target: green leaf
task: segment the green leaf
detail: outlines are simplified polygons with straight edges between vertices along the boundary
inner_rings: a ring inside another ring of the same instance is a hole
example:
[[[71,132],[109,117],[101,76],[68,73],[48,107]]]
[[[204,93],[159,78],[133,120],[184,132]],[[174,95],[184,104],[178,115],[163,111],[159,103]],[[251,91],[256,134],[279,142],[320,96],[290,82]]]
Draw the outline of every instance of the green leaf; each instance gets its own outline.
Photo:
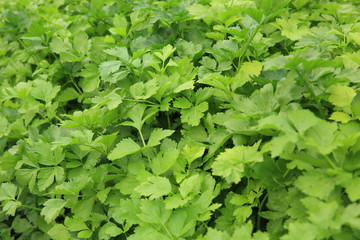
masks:
[[[99,69],[100,76],[106,77],[107,76],[111,73],[113,73],[119,70],[120,66],[122,66],[122,65],[121,61],[115,60],[111,61],[107,61],[100,64]]]
[[[193,58],[195,54],[199,53],[202,49],[202,45],[200,44],[194,44],[193,42],[189,42],[185,40],[181,39],[176,43],[176,50],[179,56],[182,58],[186,57]]]
[[[57,240],[67,240],[71,239],[71,237],[70,233],[69,233],[67,228],[62,224],[55,224],[55,225],[51,227],[51,228],[47,233],[52,239]]]
[[[207,240],[223,239],[226,240],[247,239],[250,240],[269,240],[269,236],[265,233],[261,232],[257,232],[253,234],[252,235],[253,229],[251,222],[248,223],[244,224],[239,227],[236,227],[235,230],[231,236],[228,233],[216,230],[212,228],[209,228],[207,234],[206,234],[204,239]]]
[[[287,37],[291,40],[296,41],[294,40],[298,40],[303,36],[309,33],[309,31],[307,27],[305,26],[298,26],[301,22],[297,19],[294,17],[293,17],[289,19],[280,18],[276,19],[277,26],[281,29],[281,33],[282,35]]]
[[[345,108],[346,107],[350,106],[352,101],[356,95],[356,94],[355,90],[350,87],[345,86],[341,85],[332,85],[329,89],[330,94],[331,94],[328,99],[329,101],[330,102],[336,106]]]
[[[129,118],[133,121],[134,125],[134,127],[138,129],[140,131],[143,125],[144,124],[143,119],[144,114],[147,107],[145,104],[138,104],[129,110],[128,114],[127,114]]]
[[[235,216],[237,221],[241,223],[245,223],[246,221],[251,215],[253,211],[251,206],[244,205],[246,206],[240,206],[236,208],[234,212],[234,216]]]
[[[357,32],[353,32],[349,33],[350,40],[351,39],[356,43],[359,45],[360,45],[360,34]]]
[[[199,19],[208,17],[212,15],[212,14],[208,6],[199,4],[193,4],[187,8],[190,14],[191,15],[195,17],[195,19]]]
[[[98,104],[100,106],[106,105],[110,110],[114,109],[119,106],[122,102],[122,97],[115,92],[113,91],[104,96],[97,96],[91,99],[93,100],[90,100],[94,103]]]
[[[128,139],[124,139],[119,143],[116,146],[110,153],[108,156],[109,161],[110,160],[113,160],[118,159],[123,157],[137,152],[142,149],[141,148],[141,147],[130,138],[126,138]]]
[[[146,223],[161,224],[165,224],[169,218],[171,214],[170,210],[165,209],[165,206],[163,202],[160,198],[158,198],[154,200],[144,199],[141,200],[140,205],[141,213],[136,216],[141,220]]]
[[[153,228],[148,227],[144,226],[140,226],[142,227],[137,227],[135,230],[135,234],[133,234],[127,239],[132,240],[138,240],[149,239],[164,240],[168,240],[172,239],[170,238],[164,234],[161,233],[157,231]]]
[[[183,206],[192,198],[190,197],[185,198],[187,199],[182,199],[182,197],[178,194],[176,195],[169,196],[164,200],[165,206],[165,208],[170,210],[171,209],[175,209]]]
[[[186,160],[187,160],[188,164],[190,164],[195,160],[198,158],[202,157],[205,151],[205,147],[204,147],[197,145],[189,145],[187,143],[183,149],[182,153]]]
[[[130,87],[130,93],[134,99],[147,99],[149,98],[156,93],[159,88],[158,84],[156,80],[150,80],[144,84],[143,82],[139,82],[135,84]]]
[[[196,98],[196,105],[206,100],[212,96],[213,96],[215,91],[213,90],[215,89],[209,88],[202,88],[198,89],[195,96]]]
[[[296,0],[291,3],[298,9],[302,8],[303,6],[307,4],[310,0]]]
[[[71,231],[80,231],[89,229],[85,223],[80,218],[75,216],[76,217],[70,218],[66,217],[64,223],[67,228]]]
[[[16,173],[16,179],[21,185],[25,186],[29,186],[30,191],[33,191],[36,181],[37,174],[39,170],[37,169],[19,169]]]
[[[116,14],[114,18],[113,19],[113,23],[115,27],[116,28],[112,28],[108,30],[114,35],[117,34],[121,36],[124,37],[127,35],[127,26],[128,24],[125,16]]]
[[[84,174],[72,178],[69,182],[64,182],[56,186],[51,192],[55,194],[74,195],[78,195],[79,193],[92,179]]]
[[[360,205],[358,204],[349,204],[345,209],[341,217],[343,224],[347,224],[355,228],[356,229],[360,229]]]
[[[111,222],[109,222],[102,226],[99,232],[99,239],[109,239],[111,237],[115,237],[123,233],[123,231],[115,224]]]
[[[91,92],[98,88],[100,82],[99,75],[98,66],[95,64],[86,64],[84,68],[81,70],[80,75],[81,76],[84,78],[79,84],[81,88],[82,88],[84,92]]]
[[[44,208],[42,209],[40,214],[42,215],[47,223],[49,223],[53,221],[58,217],[60,212],[64,207],[67,202],[66,200],[60,199],[48,199],[44,204]]]
[[[5,137],[8,133],[8,129],[9,123],[6,117],[2,116],[0,116],[0,137],[4,136],[5,134]]]
[[[343,112],[333,112],[329,118],[331,120],[338,121],[336,122],[346,123],[352,120],[352,117],[349,115]]]
[[[269,156],[265,155],[264,160],[261,164],[257,164],[254,166],[255,178],[260,180],[263,185],[268,189],[275,189],[279,187],[280,186],[284,186],[284,182],[283,173],[281,168],[279,168],[278,162],[273,158]]]
[[[13,222],[12,226],[14,229],[16,233],[23,233],[32,229],[33,229],[33,225],[26,219],[25,218],[15,217],[14,221]]]
[[[121,61],[123,63],[126,65],[129,64],[131,58],[126,47],[117,47],[109,49],[103,51],[110,55],[117,56]]]
[[[173,143],[170,139],[165,139],[162,144],[160,150],[160,151],[152,161],[150,165],[152,170],[154,174],[159,175],[163,174],[173,166],[178,158],[179,154],[179,150],[175,147],[174,148]]]
[[[186,179],[180,184],[179,191],[182,197],[185,198],[189,193],[193,191],[196,193],[201,190],[200,189],[201,179],[199,174],[194,174],[194,175]]]
[[[202,65],[209,69],[214,70],[216,70],[217,62],[213,59],[209,57],[206,56],[202,58],[201,61],[199,61]]]
[[[78,92],[73,88],[69,87],[61,91],[55,99],[61,102],[65,102],[78,98],[80,96]]]
[[[158,52],[153,53],[158,57],[164,62],[167,58],[169,58],[172,53],[177,49],[173,47],[170,44],[162,48],[161,52],[162,53]]]
[[[63,181],[65,172],[63,168],[58,166],[56,167],[52,167],[44,168],[40,169],[39,173],[38,174],[38,187],[40,191],[44,191],[45,190],[54,182],[54,177],[58,183],[59,182]]]
[[[123,218],[128,222],[131,224],[137,224],[141,222],[141,220],[136,215],[141,213],[140,206],[140,199],[132,199],[128,198],[126,199],[122,199],[120,200],[119,211],[119,216]]]
[[[323,229],[325,230],[331,228],[336,222],[337,221],[336,216],[337,210],[339,206],[339,204],[335,201],[324,202],[315,198],[311,197],[307,197],[302,199],[301,200],[301,201],[308,210],[307,212],[309,216],[308,218],[312,223],[318,227],[318,231]]]
[[[187,232],[194,232],[196,220],[190,218],[184,209],[178,209],[173,212],[170,217],[166,225],[170,232],[173,237],[179,238],[183,235],[185,238]]]
[[[183,123],[187,123],[192,126],[196,126],[199,125],[201,119],[204,115],[204,112],[208,110],[208,104],[207,102],[203,102],[189,109],[182,109],[181,112],[181,120]]]
[[[214,240],[218,239],[227,240],[231,240],[231,238],[229,234],[225,232],[222,232],[218,230],[211,228],[209,228],[206,235],[205,234],[204,240]]]
[[[90,216],[92,212],[95,199],[94,197],[87,197],[80,200],[75,204],[70,207],[72,207],[72,211],[75,215],[79,217],[84,221],[89,220],[89,216]]]
[[[289,102],[300,99],[302,96],[302,88],[296,84],[293,78],[287,77],[289,78],[281,79],[277,84],[276,89],[275,96],[278,102],[281,107],[286,106]]]
[[[61,39],[62,38],[56,37],[54,38],[52,38],[52,40],[50,44],[50,47],[51,51],[52,51],[59,54],[63,52],[65,52],[72,49],[71,45],[68,41],[66,42]]]
[[[19,201],[8,201],[4,204],[3,209],[3,211],[5,211],[7,215],[15,216],[16,209],[22,205],[23,204]]]
[[[360,183],[360,178],[358,177],[354,178],[351,178],[343,183],[343,185],[345,188],[345,190],[350,200],[353,202],[360,200],[360,191],[358,191],[358,187]]]
[[[174,130],[170,130],[166,129],[166,130],[159,128],[157,128],[153,130],[147,143],[147,146],[150,147],[156,146],[159,145],[161,140],[170,136],[175,132]]]
[[[192,105],[190,101],[184,97],[180,97],[182,98],[177,98],[174,102],[174,104],[173,102],[174,107],[178,108],[185,109],[191,108]]]
[[[168,194],[172,191],[171,185],[168,179],[164,177],[155,176],[157,177],[152,177],[148,178],[148,182],[145,182],[141,184],[137,187],[135,189],[138,193],[144,196],[149,196],[149,199],[154,199]]]
[[[280,239],[283,240],[301,240],[306,239],[311,240],[315,240],[317,235],[318,229],[317,231],[317,226],[312,224],[308,222],[293,222],[289,224],[288,229],[289,232]]]
[[[15,184],[9,182],[5,182],[0,185],[0,201],[9,200],[14,200],[17,192],[18,188]]]
[[[78,235],[79,238],[86,238],[84,239],[89,238],[92,236],[93,232],[90,230],[84,230],[78,233]]]
[[[242,64],[240,69],[236,77],[241,79],[240,80],[239,82],[235,82],[233,88],[234,89],[241,86],[248,81],[250,81],[252,76],[259,76],[263,67],[262,63],[258,61],[255,61],[251,62],[246,62]]]
[[[308,110],[298,110],[296,111],[295,111],[288,113],[287,117],[296,129],[300,134],[304,134],[308,129],[318,124],[320,119],[316,117],[313,113]]]
[[[123,181],[121,181],[114,186],[121,191],[124,195],[128,195],[132,194],[133,195],[136,193],[136,197],[138,195],[134,190],[140,183],[139,179],[138,181],[136,177],[136,176],[131,175],[127,175],[126,177],[121,180]],[[137,174],[137,171],[136,172]]]
[[[332,123],[321,120],[318,124],[311,128],[306,132],[306,144],[316,149],[321,153],[324,154],[328,154],[331,152],[340,144],[336,139],[337,124],[333,122]]]
[[[214,175],[221,176],[225,178],[227,182],[232,183],[238,183],[244,175],[245,167],[252,164],[256,162],[262,162],[263,158],[262,154],[257,150],[259,144],[254,144],[256,145],[250,147],[244,146],[237,146],[231,149],[227,149],[223,152],[219,154],[212,165],[212,171]]]
[[[321,199],[326,200],[329,196],[332,191],[335,187],[336,183],[335,179],[333,179],[327,175],[324,171],[310,171],[312,172],[307,172],[299,177],[298,177],[294,183],[296,187],[307,195],[317,197]]]
[[[103,190],[98,192],[96,196],[97,196],[97,197],[100,201],[100,202],[104,203],[106,200],[110,191],[111,191],[111,188],[109,187]]]
[[[62,148],[58,147],[58,148],[52,150],[50,145],[48,144],[37,142],[35,145],[36,150],[38,154],[38,162],[43,165],[48,166],[55,166],[62,162],[63,161],[65,156],[63,152]]]
[[[83,57],[87,52],[89,48],[88,37],[88,35],[83,31],[81,31],[75,36],[74,41],[74,48],[80,56],[81,57]]]
[[[30,91],[30,95],[37,99],[44,101],[47,103],[48,103],[53,99],[54,99],[57,94],[60,90],[60,86],[53,87],[51,83],[43,80],[36,80],[33,82],[34,84]]]

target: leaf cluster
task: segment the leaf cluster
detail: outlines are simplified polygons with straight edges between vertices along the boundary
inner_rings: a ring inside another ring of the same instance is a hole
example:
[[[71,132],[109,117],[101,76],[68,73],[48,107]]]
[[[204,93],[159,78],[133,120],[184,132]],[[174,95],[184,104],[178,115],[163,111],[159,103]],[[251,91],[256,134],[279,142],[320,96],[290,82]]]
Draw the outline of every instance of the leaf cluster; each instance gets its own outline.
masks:
[[[175,240],[190,239],[203,240],[234,239],[281,240],[360,239],[360,163],[360,90],[360,6],[358,1],[288,0],[208,0],[204,1],[182,0],[159,1],[93,0],[72,1],[68,0],[0,1],[0,239],[62,240],[83,239]]]

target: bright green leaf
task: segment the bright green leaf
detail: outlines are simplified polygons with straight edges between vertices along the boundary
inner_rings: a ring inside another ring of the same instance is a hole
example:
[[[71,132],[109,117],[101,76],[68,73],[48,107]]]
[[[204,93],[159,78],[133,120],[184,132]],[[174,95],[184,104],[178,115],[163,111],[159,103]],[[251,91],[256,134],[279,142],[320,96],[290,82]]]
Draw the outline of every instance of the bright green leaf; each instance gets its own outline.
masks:
[[[153,130],[148,141],[147,145],[148,147],[152,147],[160,144],[160,141],[170,136],[175,132],[172,130],[157,128]]]
[[[153,199],[169,194],[171,191],[171,185],[168,179],[167,178],[156,176],[158,177],[152,177],[148,178],[148,182],[145,182],[141,184],[137,187],[135,189],[137,192],[144,196],[149,196],[149,199]]]
[[[9,200],[14,200],[17,192],[18,188],[15,184],[9,182],[5,182],[0,185],[0,201]]]
[[[250,147],[244,146],[237,146],[231,149],[227,149],[223,152],[219,154],[212,165],[212,170],[214,175],[221,176],[225,178],[229,183],[238,183],[244,175],[245,167],[250,164],[263,161],[263,157],[261,153],[256,149],[259,148],[255,145]]]
[[[30,91],[30,95],[37,99],[44,101],[47,103],[48,103],[53,99],[54,99],[57,94],[60,90],[60,86],[53,87],[51,83],[43,80],[35,80],[34,82],[34,86]]]
[[[60,212],[64,207],[67,202],[66,200],[60,199],[49,199],[44,203],[44,207],[41,211],[41,215],[44,216],[46,222],[49,223],[53,221],[58,217]]]
[[[113,160],[135,153],[141,149],[141,147],[130,138],[126,138],[128,139],[124,139],[119,143],[116,146],[111,152],[108,156],[109,161],[110,160]]]
[[[79,54],[82,58],[87,52],[89,47],[88,38],[87,34],[85,32],[81,31],[75,36],[74,41],[74,48]]]

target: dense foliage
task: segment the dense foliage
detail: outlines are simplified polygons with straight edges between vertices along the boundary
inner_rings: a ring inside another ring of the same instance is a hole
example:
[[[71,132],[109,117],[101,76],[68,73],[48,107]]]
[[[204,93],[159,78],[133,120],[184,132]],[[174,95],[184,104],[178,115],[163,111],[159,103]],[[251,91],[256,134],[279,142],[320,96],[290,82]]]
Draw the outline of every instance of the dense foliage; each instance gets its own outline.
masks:
[[[155,240],[183,239],[226,240],[250,239],[313,240],[325,239],[344,240],[360,239],[360,79],[360,7],[358,1],[294,0],[173,0],[167,1],[91,0],[2,0],[0,6],[0,238],[32,240],[104,239]]]

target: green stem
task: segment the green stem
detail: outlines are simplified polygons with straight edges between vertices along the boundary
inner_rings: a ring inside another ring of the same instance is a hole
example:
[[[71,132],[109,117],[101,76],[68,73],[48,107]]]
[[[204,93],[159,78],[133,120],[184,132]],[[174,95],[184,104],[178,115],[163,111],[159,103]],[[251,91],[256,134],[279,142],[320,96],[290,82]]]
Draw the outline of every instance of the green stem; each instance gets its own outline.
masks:
[[[81,96],[82,92],[82,91],[75,82],[72,76],[69,74],[69,77],[71,81],[77,90],[80,94]]]
[[[146,146],[146,142],[145,144],[144,138],[140,129],[139,132],[143,145],[144,149]]]
[[[107,155],[107,153],[103,151],[96,148],[96,147],[83,143],[81,143],[79,144],[90,148],[96,151],[97,152],[101,153],[102,154]]]
[[[332,167],[334,169],[338,169],[338,168],[334,163],[327,155],[323,154],[323,155],[327,161]]]
[[[41,209],[36,207],[25,205],[22,204],[21,206],[26,208],[34,210],[41,211]]]
[[[237,72],[239,71],[241,66],[243,62],[244,57],[247,50],[247,49],[255,36],[257,33],[260,27],[261,27],[262,21],[261,22],[258,26],[257,24],[257,26],[253,31],[250,36],[247,40],[244,45],[241,49],[241,53],[240,54],[238,63]]]
[[[175,239],[174,238],[168,229],[165,224],[162,224],[162,225],[166,232],[169,236],[171,239]]]
[[[62,122],[62,119],[56,115],[53,116],[60,122]]]
[[[94,19],[99,21],[102,22],[110,27],[113,27],[113,25],[109,23],[104,19],[102,19],[96,16],[92,16]]]
[[[345,160],[345,158],[341,159],[339,164],[337,164],[341,167],[339,168],[343,168],[343,167]],[[332,155],[335,159],[334,153],[332,153]]]
[[[326,154],[322,154],[322,155],[333,169],[338,169],[338,168],[335,164]],[[302,140],[307,141],[307,140],[304,136],[300,135],[299,135]],[[288,172],[287,170],[286,175]]]
[[[62,69],[64,73],[67,77],[72,83],[75,87],[77,91],[80,95],[82,94],[82,90],[78,87],[73,78],[70,74],[66,74],[65,68],[64,66],[57,55],[52,52],[48,44],[47,46],[48,50],[51,55],[59,62]]]
[[[146,153],[149,163],[151,163],[151,158],[150,160],[148,149],[146,149],[146,144],[144,138],[140,129],[138,129],[140,135],[143,145],[143,146],[146,150]]]
[[[319,111],[320,116],[324,119],[326,118],[325,110],[324,110],[323,106],[322,106],[319,98],[317,98],[307,78],[301,74],[299,70],[297,69],[296,68],[295,72],[299,75],[308,91],[313,99],[316,101],[317,107]]]
[[[125,98],[121,99],[121,100],[133,102],[137,102],[146,103],[152,105],[157,105],[157,104],[150,101],[144,100],[130,99]]]
[[[250,179],[251,178],[247,177],[247,195],[249,195],[250,191]]]
[[[17,40],[24,49],[36,62],[40,62],[41,60],[34,54],[29,51],[28,51],[27,47],[23,41],[18,37]]]
[[[283,174],[283,178],[285,178],[290,171],[290,169],[287,169],[285,173]]]
[[[171,129],[172,129],[172,127],[169,115],[167,112],[166,117],[167,115],[168,128]]]
[[[260,229],[260,225],[261,217],[260,215],[262,211],[263,206],[268,197],[268,193],[267,192],[265,196],[262,200],[259,206],[259,208],[257,218],[257,231],[261,230]]]
[[[163,70],[165,66],[165,60],[162,61],[162,66],[161,70]]]

